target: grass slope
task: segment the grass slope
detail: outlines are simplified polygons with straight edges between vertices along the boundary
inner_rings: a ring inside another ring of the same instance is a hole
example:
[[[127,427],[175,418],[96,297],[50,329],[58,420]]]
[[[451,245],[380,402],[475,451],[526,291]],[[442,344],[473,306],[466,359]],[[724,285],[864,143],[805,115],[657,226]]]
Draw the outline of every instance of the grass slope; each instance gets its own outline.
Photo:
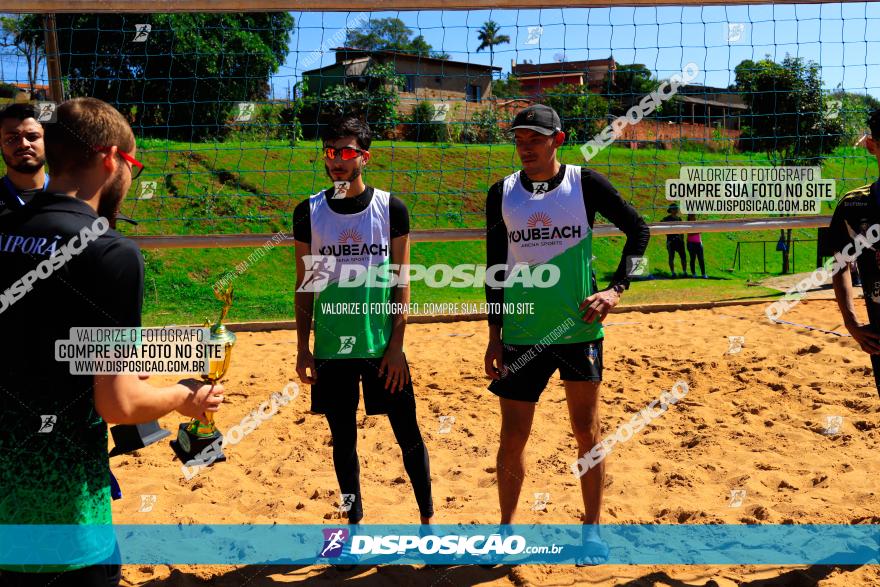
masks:
[[[202,144],[141,140],[137,156],[147,167],[139,181],[156,181],[154,197],[140,200],[139,186],[133,186],[122,210],[142,222],[138,227],[121,227],[128,234],[188,234],[290,231],[294,205],[327,185],[318,142],[303,142],[294,146],[282,141],[232,141]],[[367,182],[394,192],[408,204],[413,229],[483,227],[483,207],[486,190],[495,181],[518,168],[512,145],[447,145],[378,141],[373,144]],[[743,245],[741,266],[731,271],[737,242],[767,240],[767,271],[778,275],[782,261],[774,246],[778,233],[740,232],[703,235],[709,280],[665,279],[668,275],[664,236],[652,238],[648,251],[651,272],[660,279],[636,282],[623,299],[627,304],[750,298],[776,294],[773,290],[748,285],[763,276],[762,244]],[[212,283],[247,259],[252,249],[179,249],[144,251],[146,266],[144,317],[145,324],[173,324],[197,322],[216,314],[217,304],[211,293]],[[663,150],[611,147],[592,160],[589,165],[607,175],[619,191],[642,212],[648,222],[657,222],[665,215],[664,180],[677,176],[682,165],[768,165],[764,155],[706,152],[698,150]],[[275,247],[235,279],[236,297],[230,320],[267,320],[293,317],[294,260],[292,247]],[[838,194],[876,179],[876,162],[860,149],[840,148],[824,162],[823,176],[837,179]],[[485,263],[484,242],[418,243],[413,245],[412,263]],[[482,288],[430,289],[417,282],[413,288],[413,302],[482,301]],[[623,238],[594,239],[595,267],[602,285],[607,282],[619,259]],[[802,271],[814,267],[815,242],[802,242],[795,246],[795,270]],[[577,145],[560,148],[560,161],[573,164],[583,163]],[[815,230],[798,230],[795,239],[815,239]]]

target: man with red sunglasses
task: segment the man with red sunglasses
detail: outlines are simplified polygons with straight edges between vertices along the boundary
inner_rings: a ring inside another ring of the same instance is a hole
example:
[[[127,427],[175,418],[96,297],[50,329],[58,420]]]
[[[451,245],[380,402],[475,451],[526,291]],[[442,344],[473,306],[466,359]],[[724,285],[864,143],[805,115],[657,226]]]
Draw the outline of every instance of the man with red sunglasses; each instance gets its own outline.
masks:
[[[0,217],[0,405],[0,525],[63,525],[72,529],[63,542],[64,564],[36,566],[2,564],[0,587],[25,585],[102,586],[119,584],[120,568],[114,535],[94,531],[112,524],[107,422],[133,424],[152,421],[174,410],[193,418],[218,409],[223,388],[188,379],[171,386],[155,387],[133,374],[72,375],[69,363],[56,360],[55,341],[69,339],[73,328],[140,327],[145,265],[137,245],[110,228],[139,164],[135,159],[135,137],[124,117],[110,105],[92,98],[77,98],[58,105],[56,121],[45,125],[46,157],[53,175],[48,186],[23,207]]]
[[[347,504],[349,524],[359,523],[363,515],[359,477],[356,413],[362,384],[366,414],[387,414],[416,497],[421,523],[430,524],[433,512],[428,454],[417,425],[414,392],[403,348],[406,312],[409,296],[408,283],[393,287],[388,284],[394,268],[409,265],[409,218],[404,203],[387,192],[365,185],[362,174],[370,159],[371,134],[367,123],[351,116],[333,122],[324,134],[324,164],[335,187],[319,192],[297,206],[294,213],[297,278],[296,305],[297,343],[296,371],[303,382],[311,385],[311,410],[326,416],[333,442],[333,459],[341,494],[339,504]],[[350,288],[343,283],[352,271],[367,278]],[[314,354],[309,348],[311,324],[315,316]],[[336,305],[353,309],[346,313],[335,313],[327,309]]]

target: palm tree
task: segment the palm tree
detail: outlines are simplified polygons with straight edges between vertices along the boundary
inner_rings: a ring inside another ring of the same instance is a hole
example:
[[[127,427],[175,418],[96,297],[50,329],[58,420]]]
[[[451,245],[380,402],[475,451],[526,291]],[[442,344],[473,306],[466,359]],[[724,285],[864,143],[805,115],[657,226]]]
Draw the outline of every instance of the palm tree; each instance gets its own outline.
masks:
[[[500,26],[495,22],[491,20],[484,23],[478,33],[478,39],[482,42],[477,48],[477,52],[487,48],[490,50],[490,66],[494,64],[494,46],[510,42],[510,37],[507,35],[499,35]]]

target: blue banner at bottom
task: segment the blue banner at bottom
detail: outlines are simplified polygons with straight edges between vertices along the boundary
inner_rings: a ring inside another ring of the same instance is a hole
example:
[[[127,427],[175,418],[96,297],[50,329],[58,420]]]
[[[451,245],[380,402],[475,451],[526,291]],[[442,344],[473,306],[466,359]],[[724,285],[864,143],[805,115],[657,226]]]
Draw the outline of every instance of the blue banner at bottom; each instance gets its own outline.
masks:
[[[82,553],[76,546],[85,544],[118,545],[117,564],[232,564],[236,565],[393,564],[571,564],[587,562],[610,564],[791,565],[819,564],[856,565],[878,562],[879,525],[561,525],[340,525],[158,525],[58,526],[16,525],[0,526],[0,565],[57,565],[82,563]]]

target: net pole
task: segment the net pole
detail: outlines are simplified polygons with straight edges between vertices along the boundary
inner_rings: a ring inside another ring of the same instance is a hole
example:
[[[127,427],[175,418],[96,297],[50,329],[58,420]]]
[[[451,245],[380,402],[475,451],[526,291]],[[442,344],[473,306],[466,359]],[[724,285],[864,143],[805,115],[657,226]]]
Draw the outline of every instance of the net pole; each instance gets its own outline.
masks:
[[[59,103],[63,101],[63,89],[57,37],[56,22],[54,13],[50,13],[43,16],[44,24],[46,52],[46,63],[50,89],[50,95],[52,100]]]

